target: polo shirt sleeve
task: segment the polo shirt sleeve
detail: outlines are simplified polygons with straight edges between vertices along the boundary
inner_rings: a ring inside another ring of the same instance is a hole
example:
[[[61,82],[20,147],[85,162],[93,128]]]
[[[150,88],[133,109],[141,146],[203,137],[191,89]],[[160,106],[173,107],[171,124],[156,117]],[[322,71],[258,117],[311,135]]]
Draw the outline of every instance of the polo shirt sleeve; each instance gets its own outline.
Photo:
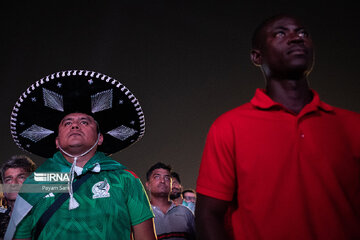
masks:
[[[186,211],[186,216],[188,228],[189,229],[190,239],[195,239],[196,234],[195,223],[195,219],[194,214],[190,211],[192,210],[187,209],[185,209],[189,211]]]
[[[231,123],[222,116],[214,122],[209,131],[206,141],[202,157],[197,183],[196,191],[201,194],[218,199],[226,201],[231,201],[235,191],[236,182],[235,169],[234,132]]]
[[[131,222],[132,226],[136,225],[154,217],[154,216],[148,197],[140,179],[133,172],[129,171],[128,180],[126,184],[126,189],[128,198],[127,199],[127,204]]]

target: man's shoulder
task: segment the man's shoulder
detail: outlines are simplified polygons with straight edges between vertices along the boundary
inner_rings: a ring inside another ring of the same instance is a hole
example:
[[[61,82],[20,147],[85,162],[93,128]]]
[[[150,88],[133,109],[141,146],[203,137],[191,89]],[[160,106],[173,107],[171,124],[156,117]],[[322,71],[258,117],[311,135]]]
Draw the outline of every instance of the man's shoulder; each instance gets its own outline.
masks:
[[[239,106],[225,112],[221,114],[217,117],[213,123],[213,124],[218,125],[235,122],[242,121],[254,115],[254,117],[257,113],[256,109],[254,109],[253,105],[250,103],[246,103]]]
[[[220,117],[223,116],[228,116],[237,115],[243,113],[250,112],[248,111],[253,111],[254,109],[253,105],[249,102],[247,102],[229,110],[220,115]]]
[[[331,114],[339,121],[340,121],[344,124],[346,124],[355,125],[353,124],[360,125],[358,124],[360,121],[360,113],[355,111],[333,106],[331,106],[332,110],[330,113]]]
[[[193,216],[194,215],[192,211],[187,207],[182,205],[177,205],[173,208],[178,212],[181,212],[185,214]]]
[[[323,118],[331,121],[330,122],[337,125],[336,129],[342,130],[348,133],[349,136],[354,136],[357,140],[360,133],[360,113],[355,111],[339,107],[334,107],[336,106],[327,105],[330,106],[330,111],[323,111],[325,112],[323,116],[327,118]]]
[[[119,186],[125,187],[126,186],[127,186],[134,189],[131,190],[135,191],[135,187],[136,189],[140,189],[138,187],[140,186],[141,182],[140,178],[132,171],[128,169],[115,169],[117,170],[106,171],[102,171],[102,175],[109,178],[109,179],[113,179],[111,180],[120,184]]]
[[[65,157],[64,159],[59,151],[53,155],[53,157],[45,159],[45,161],[37,167],[35,171],[36,173],[51,172],[60,172],[69,171],[71,166],[71,164],[67,162],[66,163]]]
[[[334,112],[338,115],[351,118],[360,119],[360,113],[355,111],[346,109],[344,108],[336,107],[332,106],[334,110]]]
[[[360,134],[360,113],[353,111],[341,108],[334,107],[334,111],[336,116],[342,125],[344,125],[349,131],[356,135],[356,134]]]
[[[131,170],[127,169],[122,169],[122,173],[126,176],[132,179],[139,179],[139,178],[136,174],[136,173]]]

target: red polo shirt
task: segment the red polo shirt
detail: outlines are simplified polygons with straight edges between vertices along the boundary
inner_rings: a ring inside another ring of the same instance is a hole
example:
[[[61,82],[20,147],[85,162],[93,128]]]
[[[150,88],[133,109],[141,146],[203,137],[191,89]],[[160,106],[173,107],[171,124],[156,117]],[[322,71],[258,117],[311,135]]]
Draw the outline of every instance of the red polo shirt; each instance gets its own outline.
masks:
[[[312,102],[306,105],[299,114],[294,114],[269,98],[262,90],[258,89],[252,101],[221,115],[213,124],[208,134],[197,181],[197,193],[226,201],[230,201],[236,198],[237,206],[232,215],[232,222],[235,239],[337,239],[360,239],[360,114],[331,106],[321,101],[315,90]]]

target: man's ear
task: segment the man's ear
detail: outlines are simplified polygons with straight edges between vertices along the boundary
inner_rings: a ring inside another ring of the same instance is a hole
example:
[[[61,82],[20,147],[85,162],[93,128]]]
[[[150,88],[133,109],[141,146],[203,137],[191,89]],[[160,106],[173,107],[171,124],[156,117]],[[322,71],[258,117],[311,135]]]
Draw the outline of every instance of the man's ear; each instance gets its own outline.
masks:
[[[252,49],[250,55],[251,60],[254,65],[260,67],[262,64],[262,59],[260,51],[256,49]]]
[[[148,181],[145,183],[145,185],[147,190],[150,191],[150,189]]]
[[[57,149],[59,149],[59,141],[57,136],[55,140],[56,148]]]
[[[98,145],[102,145],[103,141],[103,135],[100,133],[98,144]]]

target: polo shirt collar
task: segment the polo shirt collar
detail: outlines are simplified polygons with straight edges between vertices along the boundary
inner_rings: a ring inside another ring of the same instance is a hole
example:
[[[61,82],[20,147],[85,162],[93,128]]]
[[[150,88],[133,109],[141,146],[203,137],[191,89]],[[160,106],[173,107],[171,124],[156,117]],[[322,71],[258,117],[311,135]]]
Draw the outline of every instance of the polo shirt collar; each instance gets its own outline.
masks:
[[[250,103],[256,107],[262,109],[266,110],[277,106],[282,108],[285,109],[282,104],[278,103],[274,101],[266,94],[265,89],[262,89],[258,88],[257,90],[256,88],[255,96],[251,99]],[[303,110],[306,110],[306,112],[314,111],[318,109],[318,108],[323,110],[329,112],[333,111],[333,107],[321,101],[319,96],[317,92],[313,90],[311,90],[313,94],[313,98],[311,102],[305,106]]]
[[[261,109],[269,109],[276,106],[282,106],[281,104],[274,101],[265,93],[265,89],[263,89],[257,88],[254,96],[250,101],[252,105]]]
[[[170,206],[166,212],[165,214],[162,212],[160,208],[156,206],[151,204],[153,211],[156,211],[162,214],[163,215],[167,214],[169,211],[178,206],[172,202]]]

